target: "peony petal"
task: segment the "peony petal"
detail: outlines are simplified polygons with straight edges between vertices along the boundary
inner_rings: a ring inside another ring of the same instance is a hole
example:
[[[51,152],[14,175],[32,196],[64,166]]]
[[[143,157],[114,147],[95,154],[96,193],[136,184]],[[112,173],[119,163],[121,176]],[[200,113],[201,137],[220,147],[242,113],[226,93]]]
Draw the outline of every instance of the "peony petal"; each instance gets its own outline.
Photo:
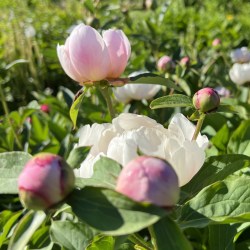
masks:
[[[108,51],[106,46],[100,34],[96,30],[89,26],[83,24],[79,24],[72,32],[69,38],[69,53],[71,61],[75,69],[83,75],[85,76],[85,78],[91,81],[96,81],[105,79],[110,69],[110,61]]]
[[[75,69],[70,60],[69,54],[65,46],[63,45],[57,45],[57,54],[61,65],[66,74],[71,78],[76,81],[80,83],[86,81],[87,79],[80,75]]]
[[[113,88],[113,90],[114,94],[117,100],[121,102],[126,103],[130,102],[132,98],[130,97],[128,92],[127,89],[127,85],[124,86],[115,88]]]
[[[109,29],[111,30],[104,31],[103,34],[103,38],[108,49],[109,55],[111,62],[111,66],[108,75],[109,78],[118,78],[124,71],[131,53],[131,49],[129,40],[121,30],[115,30]]]

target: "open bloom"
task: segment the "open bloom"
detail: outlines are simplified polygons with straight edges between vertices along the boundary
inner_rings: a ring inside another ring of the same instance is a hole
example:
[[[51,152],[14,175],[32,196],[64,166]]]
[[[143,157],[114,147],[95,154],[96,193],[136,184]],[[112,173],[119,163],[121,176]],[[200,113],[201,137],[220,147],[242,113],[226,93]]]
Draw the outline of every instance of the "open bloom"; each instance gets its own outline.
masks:
[[[147,100],[153,98],[161,88],[161,86],[160,85],[150,84],[133,84],[128,83],[123,86],[115,88],[114,89],[114,94],[117,100],[122,101],[120,102],[126,103],[130,102],[132,100],[143,100],[143,99]],[[133,73],[129,75],[129,77],[133,77],[138,75],[139,74],[146,73],[148,72],[143,72],[137,71],[139,72],[133,72]]]
[[[230,53],[230,57],[231,57],[233,63],[245,63],[250,62],[250,52],[247,47],[240,47],[242,48],[238,48],[234,50]]]
[[[26,164],[18,179],[19,196],[22,203],[26,208],[37,210],[43,210],[47,209],[61,201],[73,190],[74,186],[75,177],[72,168],[59,156],[53,154],[47,153],[42,153],[35,156],[30,160]]]
[[[178,178],[174,170],[169,163],[161,159],[153,157],[145,156],[139,156],[127,164],[122,170],[118,178],[116,187],[116,191],[117,191],[127,196],[136,201],[141,202],[148,202],[156,205],[169,207],[174,205],[178,202],[180,191],[178,183]]]
[[[247,82],[250,82],[250,63],[245,63],[241,64],[239,63],[235,63],[232,67],[229,72],[230,79],[235,83],[239,85],[242,85]]]
[[[115,30],[111,29],[103,32],[102,36],[93,28],[84,24],[80,24],[75,27],[66,41],[64,45],[57,45],[57,54],[62,67],[68,76],[80,83],[97,81],[109,78],[118,78],[124,71],[131,52],[129,40],[121,30]]]
[[[191,140],[196,127],[186,118],[181,114],[176,114],[172,119],[169,125],[168,130],[154,120],[146,116],[124,113],[113,119],[112,123],[87,125],[83,126],[79,132],[79,142],[78,146],[92,146],[90,152],[85,160],[81,165],[80,169],[74,171],[80,177],[88,178],[92,176],[94,163],[102,156],[106,156],[115,160],[124,166],[133,159],[138,156],[138,150],[145,155],[155,156],[166,160],[172,165],[176,172],[179,179],[179,186],[184,185],[191,180],[194,175],[196,174],[203,164],[205,159],[205,149],[208,144],[208,140],[206,136],[199,135],[196,141]]]

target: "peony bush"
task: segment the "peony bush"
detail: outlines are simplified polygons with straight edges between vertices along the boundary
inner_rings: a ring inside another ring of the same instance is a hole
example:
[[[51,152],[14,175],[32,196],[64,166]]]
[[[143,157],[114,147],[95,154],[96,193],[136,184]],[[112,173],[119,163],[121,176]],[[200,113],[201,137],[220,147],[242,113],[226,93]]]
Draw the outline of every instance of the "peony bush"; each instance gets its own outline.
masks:
[[[7,52],[19,55],[14,61],[1,64],[0,96],[3,114],[0,119],[0,248],[10,250],[33,249],[54,250],[131,249],[149,250],[210,249],[246,249],[249,244],[249,174],[250,160],[249,133],[250,95],[248,74],[249,58],[246,29],[242,34],[245,18],[239,14],[242,7],[237,3],[226,4],[226,17],[220,4],[206,0],[201,3],[173,2],[166,5],[158,1],[116,3],[112,1],[52,2],[18,3],[19,13],[2,11],[11,36],[2,35],[2,46],[6,40],[9,48],[15,43],[16,48]],[[31,8],[35,13],[16,22],[25,8]],[[15,76],[26,81],[21,85],[13,84],[12,80]],[[46,6],[59,8],[56,16]],[[39,86],[42,81],[46,89]],[[243,21],[239,27],[238,20]]]

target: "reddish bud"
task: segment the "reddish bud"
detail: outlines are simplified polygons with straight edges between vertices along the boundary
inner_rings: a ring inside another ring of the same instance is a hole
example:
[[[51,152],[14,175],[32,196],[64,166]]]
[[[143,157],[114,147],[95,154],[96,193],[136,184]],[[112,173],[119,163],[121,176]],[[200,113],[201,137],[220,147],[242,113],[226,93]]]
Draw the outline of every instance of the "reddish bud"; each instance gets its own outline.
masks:
[[[50,109],[48,105],[46,104],[42,104],[40,107],[40,109],[42,112],[49,113],[50,111]]]
[[[162,72],[171,70],[172,69],[175,67],[175,64],[172,59],[168,56],[163,56],[158,60],[157,65],[157,69]]]
[[[169,163],[161,159],[147,156],[140,156],[128,163],[122,170],[118,178],[116,189],[119,192],[127,196],[136,201],[141,202],[148,202],[160,206],[169,207],[173,206],[178,202],[180,190],[179,189],[178,178],[174,170]]]
[[[18,181],[19,194],[22,204],[27,208],[37,210],[44,210],[52,207],[63,200],[69,193],[73,190],[74,186],[75,177],[72,168],[59,156],[53,154],[47,153],[42,153],[37,155],[28,161],[20,175]]]
[[[219,95],[214,89],[207,87],[208,88],[204,88],[198,91],[197,91],[193,97],[193,104],[196,109],[199,110],[204,113],[213,111],[218,107],[220,103],[220,99]]]
[[[180,60],[180,64],[183,66],[188,66],[189,62],[190,64],[190,59],[187,55],[186,57],[184,57]]]

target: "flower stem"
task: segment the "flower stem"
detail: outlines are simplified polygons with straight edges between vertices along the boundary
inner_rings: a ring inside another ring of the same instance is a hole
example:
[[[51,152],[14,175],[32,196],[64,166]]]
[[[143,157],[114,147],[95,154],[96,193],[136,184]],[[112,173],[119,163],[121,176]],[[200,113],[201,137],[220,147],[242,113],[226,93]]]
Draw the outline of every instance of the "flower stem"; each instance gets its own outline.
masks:
[[[197,123],[195,131],[193,135],[192,140],[196,140],[198,136],[202,126],[203,122],[205,118],[206,114],[203,113],[203,115],[202,113]]]
[[[149,226],[148,229],[151,237],[151,241],[154,248],[152,249],[157,250],[158,250],[158,247],[156,241],[156,237],[155,232],[152,226]]]
[[[111,117],[112,119],[115,118],[116,115],[115,112],[112,102],[110,93],[109,92],[109,87],[107,86],[104,87],[100,86],[98,88],[103,96],[107,104],[108,109]]]
[[[19,139],[17,134],[16,133],[12,123],[9,116],[9,112],[7,104],[5,98],[2,88],[2,84],[0,81],[0,95],[3,108],[7,121],[10,127],[15,139],[17,145],[20,150],[24,150],[23,149],[22,145]]]
[[[150,245],[146,242],[145,241],[141,236],[135,233],[133,235],[132,233],[129,237],[129,240],[135,244],[143,247],[144,249],[149,250],[153,250],[151,246],[148,246]]]

